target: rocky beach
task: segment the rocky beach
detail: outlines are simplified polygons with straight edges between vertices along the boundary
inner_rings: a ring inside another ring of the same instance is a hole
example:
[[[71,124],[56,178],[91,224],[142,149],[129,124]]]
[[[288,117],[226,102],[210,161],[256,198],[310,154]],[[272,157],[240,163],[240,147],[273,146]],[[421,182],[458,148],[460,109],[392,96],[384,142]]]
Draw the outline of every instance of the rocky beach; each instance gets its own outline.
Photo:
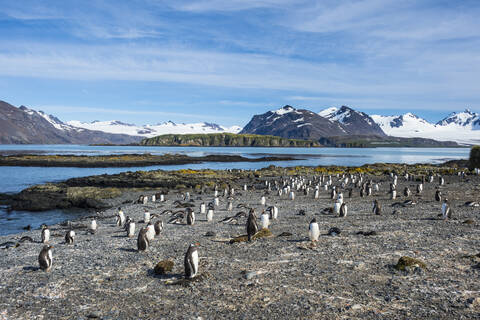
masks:
[[[471,174],[457,175],[460,170],[442,166],[371,165],[362,167],[270,168],[253,171],[234,170],[218,171],[147,172],[80,178],[68,183],[69,187],[115,188],[129,180],[129,187],[102,200],[107,205],[105,209],[82,219],[52,226],[53,266],[50,272],[39,271],[37,258],[42,247],[40,230],[33,230],[14,235],[0,237],[0,319],[207,319],[218,318],[237,319],[262,318],[340,319],[345,318],[376,319],[475,319],[480,317],[480,239],[479,226],[480,176]],[[278,206],[278,219],[272,220],[266,237],[259,237],[251,242],[230,243],[233,238],[246,234],[244,215],[227,223],[221,221],[251,207],[259,215],[269,206]],[[137,252],[137,237],[145,209],[164,222],[164,229],[151,243],[147,252]],[[332,212],[331,190],[326,191],[318,180],[321,176],[332,177],[332,184],[339,187],[348,206],[348,215],[342,219]],[[199,242],[199,275],[192,280],[184,279],[183,259],[189,244]],[[308,196],[300,189],[292,201],[287,194],[278,195],[274,181],[298,184],[312,182]],[[342,187],[343,174],[379,184],[379,190],[361,198],[359,189],[349,182]],[[119,207],[137,223],[135,237],[131,238],[114,222]],[[191,206],[198,217],[194,225],[186,225],[184,220],[169,224],[173,213]],[[219,191],[219,205],[215,207],[213,221],[207,222],[205,214],[200,214],[200,204],[213,201],[215,185]],[[441,202],[434,200],[437,188],[449,200],[453,216],[444,222],[441,213]],[[321,235],[315,246],[308,237],[308,226],[313,217],[318,221]],[[392,171],[398,173],[397,198],[393,200],[389,192]],[[223,196],[224,188],[234,188],[233,211],[227,210],[228,197]],[[173,262],[173,269],[158,275],[157,263],[167,260]],[[427,174],[434,174],[433,182],[426,182],[421,193],[416,192],[417,186]],[[73,245],[65,245],[65,233],[75,229],[76,237]],[[372,214],[372,208],[375,198],[382,205],[382,215]],[[99,227],[95,234],[89,233],[88,226],[94,217]],[[157,193],[165,194],[165,202],[151,202],[151,196]],[[150,196],[148,203],[137,203],[140,195]],[[319,199],[314,198],[314,187],[320,183]],[[404,197],[403,189],[408,186],[412,193]],[[439,185],[439,175],[445,178],[445,185]],[[266,197],[266,205],[261,205],[261,196]],[[191,197],[190,201],[183,198],[187,191]],[[404,178],[404,172],[409,172],[410,178]]]

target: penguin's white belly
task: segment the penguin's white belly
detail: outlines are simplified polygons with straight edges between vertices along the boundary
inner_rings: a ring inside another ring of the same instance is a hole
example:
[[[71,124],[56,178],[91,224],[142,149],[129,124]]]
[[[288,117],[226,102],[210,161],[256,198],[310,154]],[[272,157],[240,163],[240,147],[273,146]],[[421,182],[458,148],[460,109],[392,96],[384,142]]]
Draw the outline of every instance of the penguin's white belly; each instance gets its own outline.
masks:
[[[50,232],[49,230],[45,230],[44,235],[44,241],[47,242],[49,241],[50,237]]]
[[[341,202],[336,202],[334,205],[334,213],[337,214],[339,213],[341,204],[339,203]]]
[[[149,241],[153,240],[155,235],[155,232],[153,226],[148,226],[147,229],[146,236]]]
[[[279,208],[275,207],[273,209],[273,219],[275,219],[275,221],[278,217],[278,209]]]
[[[150,221],[150,214],[149,212],[145,212],[144,215],[144,221],[145,223],[149,223]]]
[[[53,259],[52,250],[48,250],[48,255],[49,261],[47,261],[48,266],[50,267],[52,265],[53,261]]]
[[[193,272],[192,277],[196,276],[196,275],[198,271],[198,267],[199,261],[198,252],[196,251],[195,250],[192,254],[192,258]]]
[[[264,229],[268,229],[269,224],[269,220],[268,215],[262,214],[261,217],[262,228]]]
[[[207,221],[212,221],[213,219],[213,210],[208,210],[207,215]]]
[[[309,234],[311,241],[318,241],[319,236],[320,234],[319,227],[317,223],[312,223],[311,225],[310,223]]]
[[[130,223],[129,225],[128,234],[129,236],[133,236],[135,232],[135,225],[134,223]]]

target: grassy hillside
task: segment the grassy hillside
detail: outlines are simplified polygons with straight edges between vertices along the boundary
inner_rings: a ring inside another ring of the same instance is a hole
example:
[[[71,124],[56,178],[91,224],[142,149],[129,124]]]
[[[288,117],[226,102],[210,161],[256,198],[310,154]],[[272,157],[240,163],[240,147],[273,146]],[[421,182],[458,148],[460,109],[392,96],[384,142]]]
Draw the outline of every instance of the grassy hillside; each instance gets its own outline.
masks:
[[[475,168],[480,168],[480,146],[478,145],[472,147],[470,153],[469,163],[469,167],[472,171]]]
[[[363,148],[386,147],[460,147],[456,142],[446,141],[437,141],[432,139],[418,138],[404,138],[388,136],[387,137],[373,136],[354,136],[346,136],[322,138],[319,142],[324,146],[335,147],[358,147]]]
[[[319,143],[315,141],[307,140],[289,139],[267,135],[242,134],[222,133],[217,134],[187,134],[183,135],[175,134],[170,134],[144,139],[140,143],[140,145],[151,146],[224,146],[247,147],[320,147]]]

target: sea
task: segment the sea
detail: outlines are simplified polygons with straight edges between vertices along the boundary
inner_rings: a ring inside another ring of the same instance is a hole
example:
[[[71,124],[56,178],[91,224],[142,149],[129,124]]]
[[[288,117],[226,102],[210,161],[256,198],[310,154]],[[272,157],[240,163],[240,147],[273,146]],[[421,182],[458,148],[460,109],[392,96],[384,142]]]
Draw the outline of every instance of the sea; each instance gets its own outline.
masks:
[[[87,168],[72,168],[60,167],[56,168],[32,167],[20,167],[14,166],[0,167],[0,193],[16,193],[30,186],[50,182],[56,182],[75,177],[105,174],[112,174],[129,171],[147,170],[176,170],[184,168],[195,169],[259,169],[272,165],[284,167],[299,166],[319,166],[324,165],[357,166],[375,163],[403,163],[407,164],[422,163],[434,164],[457,159],[468,159],[470,148],[299,148],[227,147],[152,147],[130,146],[98,146],[76,145],[0,145],[0,155],[7,155],[17,154],[78,155],[140,154],[145,153],[160,155],[168,153],[173,154],[185,154],[190,156],[223,155],[238,155],[250,158],[258,158],[272,155],[293,157],[297,160],[289,161],[247,162],[219,163],[214,162],[180,165],[167,165],[143,167]],[[0,206],[0,235],[7,235],[21,232],[25,226],[29,225],[33,228],[39,228],[42,223],[51,225],[67,220],[72,220],[92,213],[84,210],[51,210],[43,212],[7,211],[5,207]]]

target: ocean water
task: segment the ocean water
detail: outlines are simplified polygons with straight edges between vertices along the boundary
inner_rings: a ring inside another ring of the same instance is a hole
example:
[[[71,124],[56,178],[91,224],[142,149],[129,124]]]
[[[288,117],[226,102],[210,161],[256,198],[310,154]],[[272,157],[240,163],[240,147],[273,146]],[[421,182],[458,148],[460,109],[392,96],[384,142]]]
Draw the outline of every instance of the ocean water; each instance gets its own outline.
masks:
[[[199,169],[258,169],[271,165],[288,167],[303,165],[308,166],[331,165],[356,166],[372,163],[440,163],[448,160],[468,158],[470,148],[248,148],[226,147],[149,147],[127,146],[96,146],[74,145],[0,145],[0,154],[4,155],[24,153],[33,154],[61,154],[94,155],[147,153],[155,154],[178,153],[194,156],[203,156],[213,154],[239,155],[250,158],[256,158],[271,155],[283,155],[297,158],[293,161],[219,163],[205,163],[181,165],[119,168],[62,168],[24,167],[0,167],[0,193],[14,193],[36,184],[61,181],[69,178],[102,174],[111,174],[129,171],[162,169],[167,170],[176,170],[184,168]],[[53,224],[72,219],[90,213],[83,210],[70,211],[54,210],[43,212],[7,212],[4,207],[0,207],[0,235],[22,232],[24,226],[31,225],[32,228],[38,228],[42,223]]]

